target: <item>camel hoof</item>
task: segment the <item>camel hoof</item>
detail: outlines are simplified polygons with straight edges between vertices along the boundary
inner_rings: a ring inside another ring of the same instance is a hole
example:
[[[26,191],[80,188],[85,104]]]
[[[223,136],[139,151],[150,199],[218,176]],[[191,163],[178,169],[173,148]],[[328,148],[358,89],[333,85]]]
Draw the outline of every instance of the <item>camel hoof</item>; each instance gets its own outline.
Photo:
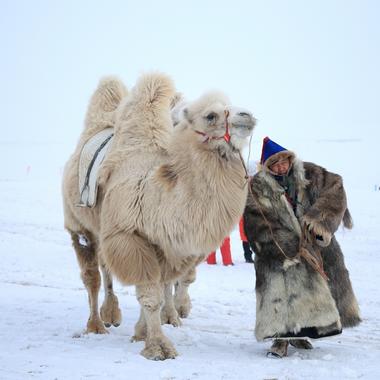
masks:
[[[174,302],[175,306],[176,309],[180,318],[186,318],[189,316],[191,309],[192,306],[190,298],[188,294],[184,295],[186,296],[175,298]]]
[[[163,309],[162,308],[161,315],[161,324],[169,324],[175,327],[178,327],[182,325],[182,323],[180,319],[176,310],[174,309],[170,311]]]
[[[156,338],[146,343],[145,348],[141,351],[141,355],[148,359],[153,360],[159,360],[174,359],[178,354],[171,342],[165,338]]]
[[[177,308],[177,311],[180,318],[187,318],[189,316],[191,308],[191,304],[189,305],[182,305]]]
[[[87,328],[85,332],[86,333],[104,334],[108,334],[108,332],[105,327],[102,321],[98,319],[94,320],[89,320],[87,324]]]
[[[119,307],[117,297],[113,295],[114,296],[109,296],[108,300],[104,302],[100,310],[100,315],[106,327],[111,327],[111,325],[115,326],[116,327],[120,326],[122,317],[121,315],[121,311]]]

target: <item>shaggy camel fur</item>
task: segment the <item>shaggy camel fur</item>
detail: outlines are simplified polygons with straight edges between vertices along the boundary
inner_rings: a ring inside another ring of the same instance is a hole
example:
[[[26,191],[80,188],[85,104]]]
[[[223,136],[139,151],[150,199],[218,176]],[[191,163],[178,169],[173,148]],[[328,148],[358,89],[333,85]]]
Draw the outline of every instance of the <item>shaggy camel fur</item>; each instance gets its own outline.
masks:
[[[160,310],[167,285],[181,276],[190,277],[194,266],[203,260],[208,252],[215,249],[238,221],[244,209],[247,193],[245,171],[240,158],[240,151],[255,125],[255,120],[249,112],[231,107],[227,98],[219,93],[211,93],[190,104],[184,111],[179,127],[174,130],[170,116],[170,106],[175,96],[175,89],[170,79],[163,74],[149,74],[142,77],[128,96],[123,85],[114,79],[101,82],[90,103],[85,127],[75,152],[66,165],[63,183],[65,226],[71,234],[81,269],[83,281],[89,293],[90,317],[87,326],[88,332],[105,333],[103,322],[116,325],[120,323],[120,311],[109,279],[112,272],[123,284],[136,285],[136,294],[141,307],[140,317],[136,325],[133,340],[146,340],[142,353],[146,358],[158,360],[173,358],[177,355],[175,348],[162,332]],[[99,174],[98,204],[92,209],[74,207],[79,198],[78,181],[78,161],[81,148],[89,137],[108,125],[114,125],[114,137]],[[101,319],[98,313],[98,295],[100,284],[99,261],[105,275],[106,299],[101,310]]]

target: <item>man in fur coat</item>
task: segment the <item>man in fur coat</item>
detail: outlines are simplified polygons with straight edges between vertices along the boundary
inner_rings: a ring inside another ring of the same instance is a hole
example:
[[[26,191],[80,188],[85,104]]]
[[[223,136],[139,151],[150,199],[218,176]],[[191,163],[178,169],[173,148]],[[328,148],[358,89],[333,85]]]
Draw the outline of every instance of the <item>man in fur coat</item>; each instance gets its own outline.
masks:
[[[286,356],[289,343],[298,348],[309,349],[313,347],[306,338],[318,338],[340,334],[343,327],[355,326],[360,322],[359,309],[344,262],[343,254],[334,235],[342,221],[345,227],[352,228],[352,221],[347,205],[345,190],[340,176],[312,163],[299,161],[293,152],[287,150],[266,137],[263,143],[260,171],[251,179],[247,204],[244,214],[245,229],[249,242],[255,253],[256,287],[256,320],[255,333],[257,340],[274,339],[269,355],[280,357]]]

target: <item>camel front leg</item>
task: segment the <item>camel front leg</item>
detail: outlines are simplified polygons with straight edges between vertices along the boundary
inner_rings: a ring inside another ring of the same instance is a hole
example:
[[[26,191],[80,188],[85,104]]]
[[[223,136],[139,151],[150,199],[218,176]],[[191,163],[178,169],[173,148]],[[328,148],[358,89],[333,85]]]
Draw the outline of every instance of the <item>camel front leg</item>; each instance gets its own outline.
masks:
[[[192,307],[190,297],[188,293],[188,289],[191,283],[195,282],[196,276],[196,271],[194,267],[184,275],[176,282],[175,287],[174,305],[178,313],[181,318],[187,318],[189,314]]]
[[[178,313],[174,305],[173,294],[173,284],[174,283],[170,282],[163,285],[164,289],[163,288],[164,294],[164,304],[161,310],[161,324],[170,324],[176,327],[183,325],[179,318]]]
[[[162,285],[158,283],[153,283],[146,285],[136,285],[136,294],[144,315],[146,323],[146,332],[145,347],[142,351],[141,354],[148,359],[155,360],[163,360],[171,358],[175,358],[178,354],[170,340],[163,334],[161,326],[160,311],[162,299]],[[137,324],[135,331],[137,336]]]
[[[101,264],[101,269],[103,277],[104,291],[105,297],[102,305],[100,309],[100,315],[106,327],[110,327],[112,325],[118,327],[121,323],[122,318],[117,296],[114,294],[112,276],[106,268],[104,263]]]

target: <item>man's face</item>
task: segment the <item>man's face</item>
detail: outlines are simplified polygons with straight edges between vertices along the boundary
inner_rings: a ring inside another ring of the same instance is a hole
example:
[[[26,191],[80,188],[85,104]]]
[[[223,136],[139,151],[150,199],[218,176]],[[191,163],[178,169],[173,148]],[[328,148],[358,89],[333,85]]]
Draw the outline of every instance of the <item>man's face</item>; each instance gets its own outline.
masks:
[[[290,162],[289,158],[284,158],[286,159],[282,159],[276,162],[270,166],[270,169],[274,174],[279,175],[283,175],[287,174],[290,166]]]

